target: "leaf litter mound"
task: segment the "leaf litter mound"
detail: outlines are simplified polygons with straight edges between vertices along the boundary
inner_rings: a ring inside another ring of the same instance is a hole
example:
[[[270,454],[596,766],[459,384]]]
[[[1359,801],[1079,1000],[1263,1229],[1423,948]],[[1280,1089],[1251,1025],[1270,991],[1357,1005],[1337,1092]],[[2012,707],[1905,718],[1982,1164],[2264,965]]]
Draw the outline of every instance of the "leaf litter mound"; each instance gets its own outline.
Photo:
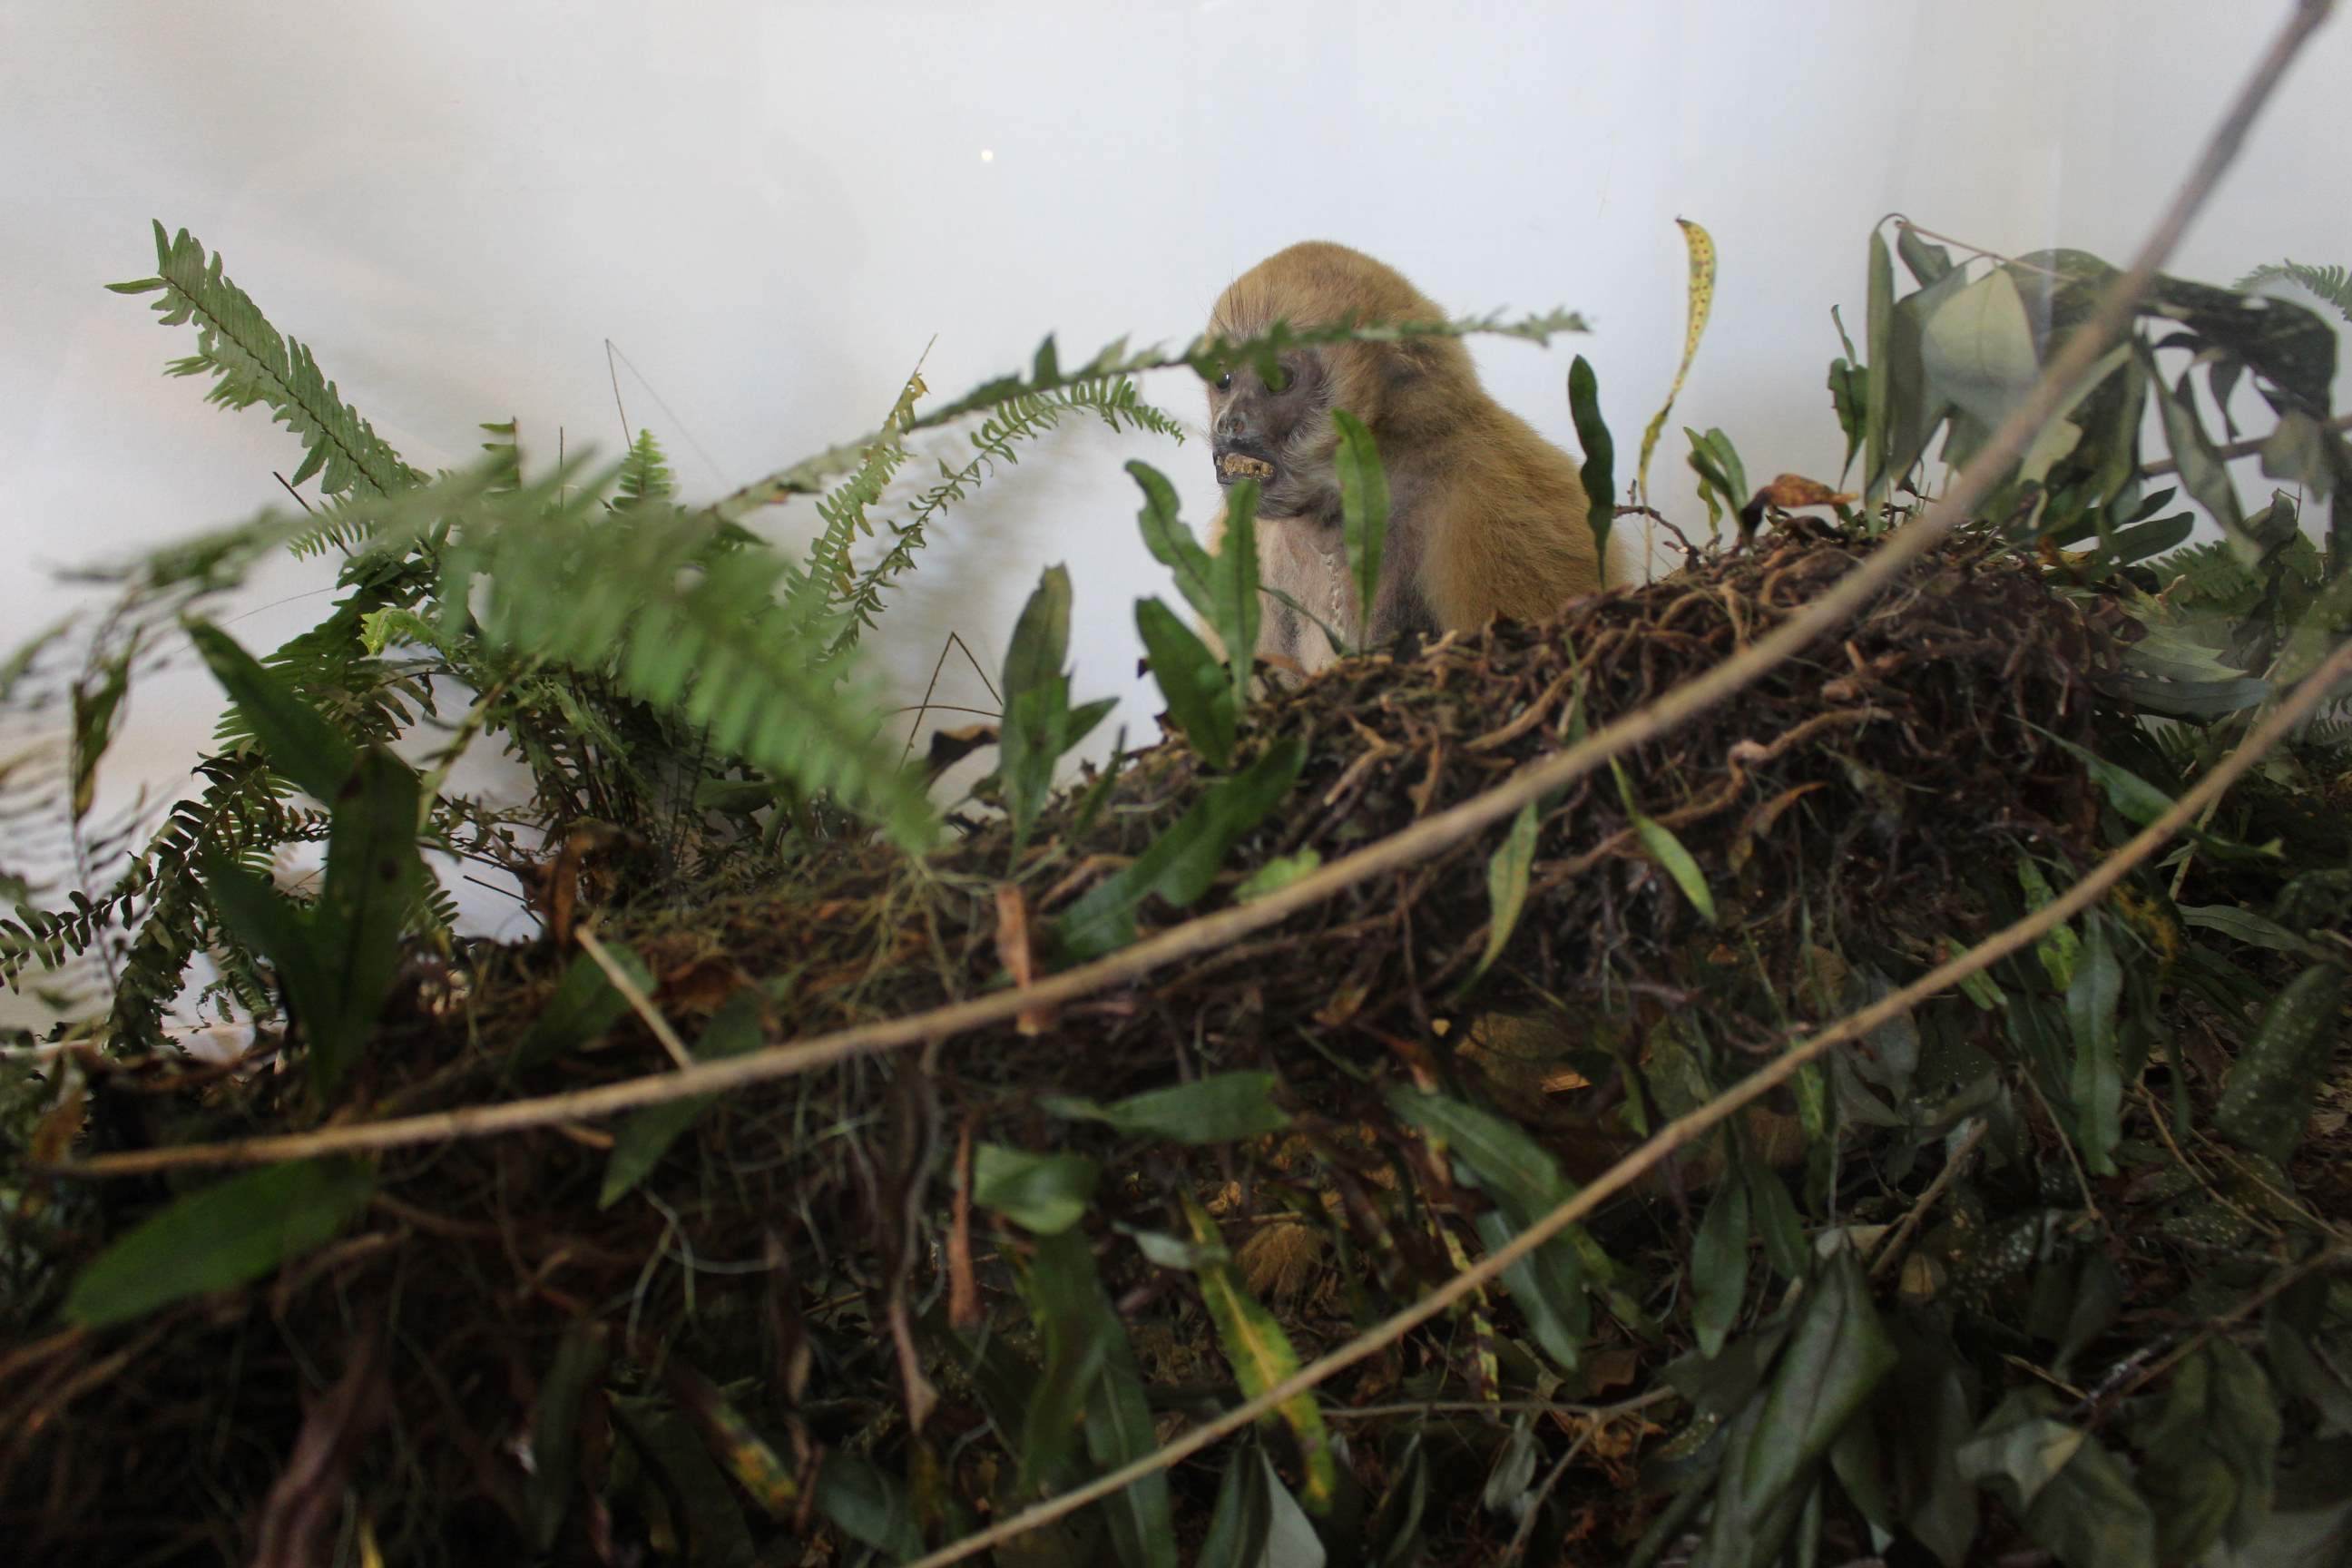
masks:
[[[56,1244],[0,1354],[0,1512],[16,1562],[298,1561],[363,1526],[388,1561],[829,1562],[942,1542],[1087,1475],[1103,1418],[1050,1404],[1076,1336],[1115,1311],[1160,1441],[1239,1396],[1218,1308],[1269,1312],[1304,1360],[1440,1281],[1635,1141],[1802,1032],[2010,918],[2017,860],[2077,866],[2096,852],[2101,794],[2077,753],[2122,711],[2099,690],[2131,628],[2098,599],[2058,594],[2017,556],[1969,537],[1941,548],[1846,627],[1739,695],[1542,804],[1533,821],[1357,884],[1269,929],[1050,1014],[627,1119],[384,1152],[357,1224],[268,1277],[105,1330],[55,1329],[55,1303],[78,1265],[196,1176],[53,1186]],[[845,842],[785,887],[677,889],[620,847],[564,853],[544,900],[643,967],[653,1006],[702,1057],[935,1007],[1153,928],[1405,828],[1717,663],[1848,571],[1871,542],[1832,524],[1793,520],[1672,580],[1585,600],[1543,628],[1504,624],[1403,655],[1355,658],[1250,708],[1226,773],[1173,740],[1078,781],[1019,847],[1002,822],[977,823],[923,864]],[[1321,1388],[1328,1422],[1266,1429],[1258,1440],[1284,1485],[1329,1498],[1325,1537],[1377,1562],[1410,1535],[1438,1563],[1495,1562],[1523,1527],[1541,1561],[1620,1561],[1666,1506],[1652,1478],[1755,1386],[1761,1365],[1659,1381],[1691,1345],[1684,1257],[1727,1170],[1759,1213],[1758,1314],[1780,1298],[1771,1215],[1915,1233],[1902,1280],[1925,1313],[1980,1312],[2048,1254],[2017,1228],[2089,1201],[2032,1100],[1997,1131],[2021,1164],[1955,1184],[1942,1212],[1905,1218],[1947,1169],[1940,1142],[1999,1044],[1958,999],[1937,1028],[1884,1031],[1601,1211],[1557,1271],[1485,1295]],[[412,957],[379,1039],[329,1121],[412,1113],[665,1071],[665,1048],[573,945],[553,939]],[[92,1063],[89,1111],[102,1148],[215,1139],[311,1125],[295,1075]],[[1071,924],[1191,816],[1227,849],[1184,911],[1151,891]],[[1000,1554],[998,1562],[1094,1562],[1141,1516],[1097,1507]],[[1223,1458],[1175,1469],[1165,1504],[1187,1561],[1211,1525]],[[2109,1247],[2119,1301],[2169,1269],[2163,1238]],[[1270,812],[1233,805],[1232,780],[1296,760],[1297,780]],[[1904,1378],[1961,1363],[1905,1328]],[[1828,1105],[1845,1131],[1842,1160],[1801,1134]],[[1656,1400],[1601,1421],[1583,1405],[1654,1390]],[[1979,1360],[2031,1346],[2006,1327],[1968,1352]]]

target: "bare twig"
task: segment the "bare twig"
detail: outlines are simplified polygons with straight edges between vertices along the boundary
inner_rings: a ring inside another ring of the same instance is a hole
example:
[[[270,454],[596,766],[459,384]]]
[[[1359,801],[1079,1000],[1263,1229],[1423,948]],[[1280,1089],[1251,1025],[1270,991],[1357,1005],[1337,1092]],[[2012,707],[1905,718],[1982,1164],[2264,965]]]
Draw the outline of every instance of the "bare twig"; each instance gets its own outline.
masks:
[[[1801,610],[1730,658],[1559,753],[1533,762],[1494,788],[1339,859],[1259,900],[1177,925],[1105,958],[1037,982],[902,1017],[793,1041],[688,1069],[550,1096],[289,1134],[89,1156],[58,1168],[94,1178],[176,1167],[236,1165],[488,1135],[623,1110],[804,1073],[851,1058],[1004,1023],[1029,1010],[1073,1002],[1194,955],[1213,952],[1363,881],[1428,859],[1743,689],[1848,617],[1925,554],[1968,515],[2121,332],[2139,297],[2242,145],[2252,119],[2310,32],[2332,11],[2335,0],[2302,0],[2129,268],[2113,279],[2089,320],[2073,334],[2019,405],[1924,514],[1890,533],[1873,554]],[[2306,710],[2319,700],[2308,682],[2297,690]],[[2237,776],[2227,769],[2205,782]],[[2183,799],[2207,799],[2203,787]]]
[[[2268,436],[2246,438],[2216,447],[2214,453],[2218,458],[2226,461],[2258,454],[2273,437]],[[2145,465],[2141,470],[2144,476],[2150,477],[2178,472],[2178,462],[2170,458],[2164,458]],[[2327,422],[2326,428],[2340,432],[2352,430],[2352,414],[2346,414]]]

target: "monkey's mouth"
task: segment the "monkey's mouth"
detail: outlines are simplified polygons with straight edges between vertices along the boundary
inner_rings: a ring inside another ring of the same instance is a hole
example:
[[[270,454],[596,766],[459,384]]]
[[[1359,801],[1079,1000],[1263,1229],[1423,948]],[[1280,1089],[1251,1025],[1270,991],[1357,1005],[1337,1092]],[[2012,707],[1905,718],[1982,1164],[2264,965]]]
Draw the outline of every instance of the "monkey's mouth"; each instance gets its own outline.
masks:
[[[1215,452],[1215,465],[1220,487],[1229,486],[1243,479],[1250,479],[1264,483],[1274,479],[1277,471],[1275,463],[1266,456],[1243,448],[1219,447]]]

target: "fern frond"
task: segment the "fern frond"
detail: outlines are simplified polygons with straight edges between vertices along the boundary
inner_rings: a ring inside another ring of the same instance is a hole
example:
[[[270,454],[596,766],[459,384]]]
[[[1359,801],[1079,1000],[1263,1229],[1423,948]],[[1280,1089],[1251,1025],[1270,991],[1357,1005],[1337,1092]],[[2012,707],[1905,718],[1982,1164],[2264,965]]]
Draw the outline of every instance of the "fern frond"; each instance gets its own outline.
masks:
[[[790,563],[775,551],[725,536],[712,517],[653,503],[612,514],[576,496],[556,508],[517,508],[489,497],[444,553],[444,607],[467,603],[463,584],[478,583],[479,636],[501,655],[604,674],[623,692],[693,727],[708,726],[711,752],[740,758],[813,795],[824,794],[882,822],[904,844],[926,841],[931,816],[920,791],[902,777],[878,732],[877,704],[845,660],[825,658],[825,644],[782,598],[803,585]]]
[[[940,481],[919,496],[905,519],[889,524],[894,538],[890,548],[841,593],[840,603],[847,617],[831,649],[845,652],[874,624],[881,610],[883,592],[913,563],[914,555],[927,544],[926,530],[950,505],[961,503],[993,472],[997,463],[1018,463],[1017,445],[1054,429],[1071,413],[1091,411],[1115,433],[1139,428],[1183,441],[1182,425],[1163,411],[1142,401],[1134,382],[1122,376],[1084,382],[1052,392],[1019,395],[1003,404],[970,437],[976,454],[959,469],[940,464]]]
[[[622,465],[617,482],[618,499],[613,503],[614,510],[623,510],[653,501],[667,501],[674,496],[674,479],[665,454],[650,429],[641,430]]]
[[[2281,281],[2294,283],[2326,302],[2347,321],[2352,321],[2352,269],[2342,265],[2311,266],[2287,259],[2255,268],[2239,279],[2233,286],[2238,292],[2251,292],[2265,285]]]
[[[307,456],[289,481],[297,486],[316,473],[325,494],[335,497],[358,488],[386,495],[419,483],[424,476],[404,463],[325,378],[308,347],[278,333],[250,298],[224,274],[221,257],[211,255],[184,229],[169,239],[156,221],[157,276],[110,287],[120,293],[162,292],[153,306],[165,326],[194,321],[198,327],[197,353],[169,364],[170,374],[213,376],[206,400],[237,410],[259,402],[301,439]]]

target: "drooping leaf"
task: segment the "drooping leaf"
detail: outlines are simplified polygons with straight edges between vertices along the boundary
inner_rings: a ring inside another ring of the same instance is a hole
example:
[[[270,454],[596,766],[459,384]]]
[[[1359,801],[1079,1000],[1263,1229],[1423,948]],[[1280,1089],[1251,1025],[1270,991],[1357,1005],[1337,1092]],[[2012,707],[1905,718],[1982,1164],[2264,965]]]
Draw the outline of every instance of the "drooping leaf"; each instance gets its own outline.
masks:
[[[1235,723],[1234,697],[1223,668],[1199,637],[1157,598],[1147,598],[1137,601],[1136,620],[1153,675],[1170,713],[1197,752],[1214,768],[1230,765]]]
[[[634,1113],[616,1133],[598,1199],[598,1207],[606,1209],[638,1184],[656,1167],[668,1149],[719,1098],[715,1095],[697,1095],[648,1106]],[[714,1061],[746,1053],[762,1045],[762,1010],[758,990],[746,985],[728,999],[713,1016],[692,1050],[696,1061]]]
[[[1240,1070],[1213,1075],[1193,1082],[1136,1094],[1106,1106],[1083,1097],[1048,1096],[1039,1101],[1044,1110],[1065,1118],[1102,1121],[1130,1136],[1204,1144],[1265,1136],[1286,1129],[1291,1119],[1270,1098],[1279,1079],[1270,1071]]]
[[[1048,1237],[1068,1229],[1084,1216],[1101,1174],[1095,1162],[1076,1154],[1035,1154],[985,1142],[974,1146],[972,1167],[973,1201],[1040,1235]]]
[[[2190,383],[2185,371],[2177,387],[2165,386],[2151,352],[2143,344],[2137,348],[2142,369],[2155,393],[2168,448],[2178,468],[2183,488],[2218,521],[2241,559],[2250,563],[2259,558],[2262,549],[2250,533],[2232,482],[2196,410]]]
[[[1255,1397],[1296,1374],[1300,1363],[1290,1341],[1272,1314],[1245,1289],[1234,1268],[1226,1263],[1205,1263],[1195,1272],[1206,1307],[1244,1396]],[[1309,1390],[1282,1403],[1277,1411],[1297,1442],[1305,1472],[1304,1503],[1309,1511],[1320,1514],[1329,1509],[1337,1486],[1336,1462],[1328,1431],[1314,1394]],[[1193,1240],[1203,1247],[1221,1239],[1214,1222],[1188,1194],[1183,1197],[1184,1211]]]
[[[1922,325],[1921,359],[1933,395],[1954,404],[1989,429],[2002,424],[2041,374],[2034,333],[2015,280],[2006,269],[1995,268],[1942,300]]]
[[[1162,474],[1138,459],[1124,465],[1144,493],[1144,504],[1138,516],[1146,546],[1156,561],[1171,570],[1180,594],[1201,619],[1216,625],[1216,596],[1211,582],[1211,558],[1181,519],[1175,489]]]
[[[1511,827],[1489,861],[1487,878],[1490,911],[1486,941],[1480,958],[1465,984],[1465,990],[1486,972],[1507,943],[1525,904],[1538,837],[1538,804],[1530,800],[1514,817]]]
[[[2089,1435],[2050,1417],[2046,1397],[2032,1390],[2013,1392],[1957,1454],[1961,1470],[2003,1496],[2032,1538],[2069,1568],[2158,1568],[2156,1521],[2118,1460]]]
[[[1345,629],[1350,645],[1361,643],[1370,626],[1381,574],[1389,518],[1390,497],[1386,477],[1372,436],[1358,418],[1342,408],[1331,412],[1341,440],[1333,458],[1342,503],[1343,544],[1358,607],[1356,626]]]
[[[95,1330],[131,1321],[185,1298],[247,1283],[329,1241],[366,1205],[375,1190],[373,1166],[361,1159],[328,1159],[268,1166],[217,1182],[173,1201],[112,1242],[79,1271],[61,1309],[67,1320]]]
[[[1691,1264],[1694,1290],[1693,1323],[1702,1354],[1711,1358],[1719,1352],[1738,1316],[1747,1285],[1748,1196],[1745,1183],[1726,1182],[1707,1207],[1694,1241]]]

